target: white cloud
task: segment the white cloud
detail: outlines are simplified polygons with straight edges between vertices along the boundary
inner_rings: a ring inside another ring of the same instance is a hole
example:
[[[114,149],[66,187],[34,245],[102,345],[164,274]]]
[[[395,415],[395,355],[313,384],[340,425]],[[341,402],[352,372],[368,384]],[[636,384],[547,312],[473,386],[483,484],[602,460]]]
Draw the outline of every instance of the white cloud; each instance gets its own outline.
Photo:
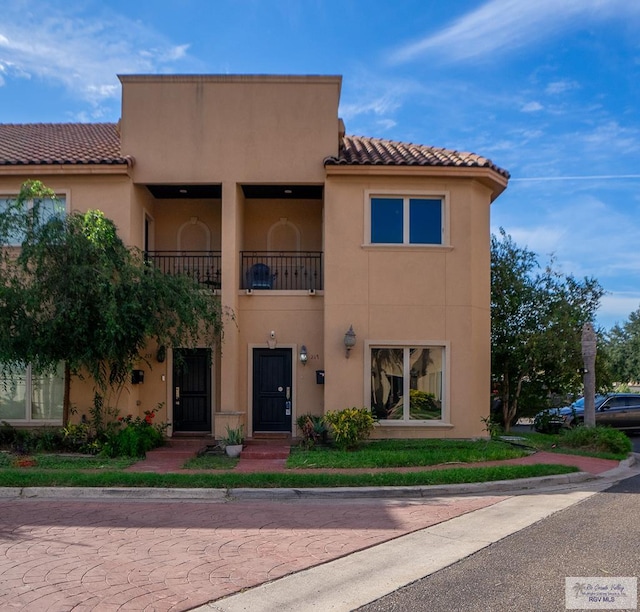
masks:
[[[116,77],[118,73],[163,72],[175,62],[188,60],[188,44],[175,45],[142,23],[115,13],[103,5],[90,7],[95,12],[86,16],[75,9],[52,3],[39,3],[37,12],[17,8],[11,5],[3,10],[3,17],[0,23],[0,66],[4,66],[5,82],[17,78],[34,77],[65,87],[75,96],[96,106],[95,112],[100,113],[98,106],[108,100],[117,100],[119,93],[119,83]]]
[[[539,111],[543,109],[543,107],[539,102],[535,101],[531,101],[523,105],[521,109],[522,112],[535,112]]]
[[[161,56],[164,61],[174,61],[185,58],[187,56],[187,52],[190,46],[189,44],[185,44],[171,47],[167,50]]]
[[[585,20],[611,17],[639,16],[640,4],[623,0],[540,0],[533,2],[518,0],[490,0],[479,8],[463,16],[451,25],[438,32],[426,36],[421,39],[401,47],[390,56],[393,63],[407,62],[426,55],[438,54],[445,60],[453,62],[477,59],[502,52],[512,51],[560,32],[566,28],[574,27],[579,17]]]
[[[407,99],[423,93],[423,85],[409,79],[383,77],[378,74],[371,74],[368,69],[360,69],[345,82],[339,112],[340,116],[345,120],[348,134],[360,133],[365,134],[375,133],[376,128],[389,129],[397,125],[396,114]]]
[[[599,323],[606,328],[610,328],[616,323],[622,324],[629,316],[633,312],[640,308],[640,292],[612,292],[606,294],[602,297],[599,311],[597,317]]]
[[[548,84],[545,89],[545,93],[549,95],[555,95],[565,93],[565,92],[577,89],[580,87],[578,83],[574,81],[568,81],[565,80],[561,81],[555,81]]]

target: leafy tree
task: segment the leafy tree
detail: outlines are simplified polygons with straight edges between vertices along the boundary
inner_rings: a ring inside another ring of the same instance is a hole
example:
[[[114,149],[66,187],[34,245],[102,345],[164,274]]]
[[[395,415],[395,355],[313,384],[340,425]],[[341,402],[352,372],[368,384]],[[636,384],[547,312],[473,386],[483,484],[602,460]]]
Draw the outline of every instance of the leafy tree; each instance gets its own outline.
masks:
[[[617,382],[626,383],[640,381],[640,307],[631,313],[626,321],[621,325],[617,324],[609,331],[607,339],[607,348],[611,365],[612,375]]]
[[[188,277],[166,275],[147,263],[139,250],[127,248],[118,236],[115,224],[98,211],[92,210],[85,213],[48,214],[45,205],[56,196],[39,181],[31,181],[24,184],[17,198],[0,212],[0,366],[6,373],[30,363],[36,372],[53,370],[60,361],[65,362],[65,397],[63,421],[67,423],[69,411],[69,375],[87,373],[93,378],[97,394],[103,395],[107,390],[124,384],[150,338],[165,346],[194,346],[198,340],[213,342],[222,332],[222,318],[219,302]]]
[[[502,228],[499,237],[493,235],[491,239],[491,267],[492,281],[491,300],[492,376],[498,391],[502,410],[502,417],[507,430],[518,414],[529,409],[539,409],[542,398],[555,394],[563,395],[578,391],[581,385],[581,331],[584,323],[594,319],[603,290],[594,278],[579,280],[570,275],[565,275],[555,269],[553,260],[542,270],[539,265],[537,255],[526,248],[519,247]]]

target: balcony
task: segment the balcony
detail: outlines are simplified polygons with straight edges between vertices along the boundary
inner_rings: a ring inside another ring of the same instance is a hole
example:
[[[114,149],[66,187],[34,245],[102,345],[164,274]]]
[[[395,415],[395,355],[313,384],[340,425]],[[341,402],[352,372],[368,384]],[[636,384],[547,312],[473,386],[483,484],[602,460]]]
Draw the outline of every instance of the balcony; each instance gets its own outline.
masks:
[[[189,276],[199,283],[213,289],[221,289],[221,253],[217,251],[148,251],[145,257],[164,273],[173,275],[182,274]]]
[[[323,271],[322,252],[298,251],[272,252],[245,251],[241,253],[241,288],[255,290],[323,290]]]

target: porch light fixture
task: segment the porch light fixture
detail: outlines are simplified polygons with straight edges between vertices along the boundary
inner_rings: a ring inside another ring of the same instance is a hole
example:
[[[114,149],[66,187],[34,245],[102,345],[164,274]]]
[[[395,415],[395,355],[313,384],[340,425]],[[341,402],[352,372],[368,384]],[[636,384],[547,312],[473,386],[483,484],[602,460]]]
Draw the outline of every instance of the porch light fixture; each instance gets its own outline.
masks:
[[[308,358],[307,351],[307,347],[303,344],[300,349],[299,359],[302,364],[302,365],[306,365]]]
[[[351,349],[355,346],[356,342],[356,335],[351,324],[349,330],[345,333],[344,338],[344,343],[346,350],[346,358],[349,358]]]
[[[276,348],[277,344],[276,336],[276,332],[273,330],[269,333],[269,337],[267,341],[268,348],[272,350]]]

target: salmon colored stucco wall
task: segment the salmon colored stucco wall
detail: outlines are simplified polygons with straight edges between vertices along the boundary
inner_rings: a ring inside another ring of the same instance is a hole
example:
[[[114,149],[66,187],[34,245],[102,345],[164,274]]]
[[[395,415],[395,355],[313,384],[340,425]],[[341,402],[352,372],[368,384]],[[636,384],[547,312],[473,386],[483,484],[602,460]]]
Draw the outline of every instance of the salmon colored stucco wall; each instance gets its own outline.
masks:
[[[134,157],[133,177],[136,183],[218,183],[225,180],[253,183],[320,182],[324,179],[323,159],[338,152],[338,107],[341,77],[249,76],[220,75],[198,76],[122,76],[122,119],[121,123],[122,153]]]
[[[379,426],[375,434],[393,437],[431,436],[438,437],[465,437],[485,435],[481,419],[487,412],[490,376],[489,243],[490,190],[473,180],[401,176],[359,176],[355,173],[328,177],[325,192],[325,355],[326,366],[325,411],[370,404],[364,355],[371,343],[421,343],[445,346],[448,367],[445,371],[445,397],[448,403],[444,424]],[[447,198],[449,243],[439,247],[370,246],[365,232],[369,196],[378,193],[438,195]],[[343,336],[351,324],[357,335],[357,343],[349,358],[345,357]]]

